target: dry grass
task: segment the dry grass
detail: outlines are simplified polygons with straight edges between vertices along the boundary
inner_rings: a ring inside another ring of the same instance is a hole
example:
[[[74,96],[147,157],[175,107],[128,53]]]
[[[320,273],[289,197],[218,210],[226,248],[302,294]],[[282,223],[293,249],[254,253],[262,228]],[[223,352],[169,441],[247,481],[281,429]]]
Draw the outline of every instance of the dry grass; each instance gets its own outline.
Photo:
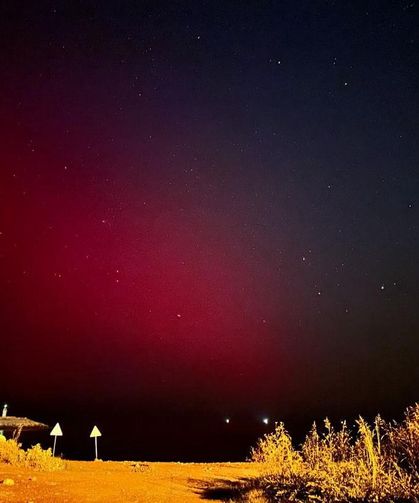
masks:
[[[373,424],[368,424],[361,416],[357,421],[353,434],[344,421],[336,431],[329,420],[325,419],[325,430],[319,433],[315,423],[298,451],[293,448],[291,438],[282,423],[276,426],[275,431],[264,436],[252,451],[252,460],[261,463],[264,472],[258,483],[274,501],[369,502],[419,502],[419,403],[406,410],[405,418],[402,424],[388,423],[377,416]]]
[[[53,457],[50,449],[45,450],[38,444],[30,448],[25,451],[15,440],[12,439],[0,441],[0,462],[10,464],[14,466],[20,466],[42,471],[51,471],[64,469],[65,465],[64,462],[59,458]]]

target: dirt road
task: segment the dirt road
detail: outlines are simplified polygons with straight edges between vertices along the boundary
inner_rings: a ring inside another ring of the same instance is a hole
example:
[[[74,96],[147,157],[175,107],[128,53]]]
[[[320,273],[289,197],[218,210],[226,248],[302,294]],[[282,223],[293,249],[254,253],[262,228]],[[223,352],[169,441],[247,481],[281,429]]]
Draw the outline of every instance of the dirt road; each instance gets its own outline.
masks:
[[[7,503],[154,503],[163,502],[184,503],[204,501],[227,501],[235,496],[234,486],[247,479],[257,476],[258,472],[257,466],[251,463],[212,463],[208,464],[192,463],[92,462],[68,461],[64,471],[50,472],[42,472],[0,464],[0,482],[8,478],[14,480],[14,485],[0,484],[0,503]]]

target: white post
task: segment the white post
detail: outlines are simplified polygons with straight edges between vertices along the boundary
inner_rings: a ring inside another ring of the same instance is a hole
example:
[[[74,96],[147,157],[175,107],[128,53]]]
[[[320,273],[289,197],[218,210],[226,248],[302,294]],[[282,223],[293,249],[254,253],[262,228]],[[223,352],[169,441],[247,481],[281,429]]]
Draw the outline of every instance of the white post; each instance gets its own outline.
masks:
[[[54,437],[53,450],[53,456],[55,456],[56,442],[57,438],[56,434]]]
[[[98,455],[97,442],[97,437],[95,437],[95,457],[96,461],[98,459]]]

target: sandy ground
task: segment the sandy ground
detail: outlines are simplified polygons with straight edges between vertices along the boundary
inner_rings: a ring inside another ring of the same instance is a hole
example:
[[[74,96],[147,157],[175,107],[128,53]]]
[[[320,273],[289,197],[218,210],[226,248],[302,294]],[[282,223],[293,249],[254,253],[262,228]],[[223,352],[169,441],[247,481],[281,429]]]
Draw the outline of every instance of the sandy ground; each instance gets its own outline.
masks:
[[[68,461],[65,470],[54,472],[42,472],[0,464],[0,502],[27,503],[94,503],[135,503],[170,502],[227,501],[234,498],[232,487],[258,475],[257,466],[251,463],[182,463],[88,462]],[[8,486],[1,483],[6,478],[12,478],[15,485]]]

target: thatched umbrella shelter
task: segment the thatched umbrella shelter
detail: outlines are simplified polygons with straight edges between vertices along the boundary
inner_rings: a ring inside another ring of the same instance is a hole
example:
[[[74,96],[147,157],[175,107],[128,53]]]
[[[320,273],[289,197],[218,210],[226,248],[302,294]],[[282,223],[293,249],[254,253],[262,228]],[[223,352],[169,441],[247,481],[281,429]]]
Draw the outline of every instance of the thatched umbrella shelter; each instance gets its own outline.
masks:
[[[48,428],[48,425],[26,418],[21,417],[9,416],[0,417],[0,431],[2,430],[6,432],[12,432],[13,438],[17,440],[22,432],[23,431],[36,431],[46,429]]]

